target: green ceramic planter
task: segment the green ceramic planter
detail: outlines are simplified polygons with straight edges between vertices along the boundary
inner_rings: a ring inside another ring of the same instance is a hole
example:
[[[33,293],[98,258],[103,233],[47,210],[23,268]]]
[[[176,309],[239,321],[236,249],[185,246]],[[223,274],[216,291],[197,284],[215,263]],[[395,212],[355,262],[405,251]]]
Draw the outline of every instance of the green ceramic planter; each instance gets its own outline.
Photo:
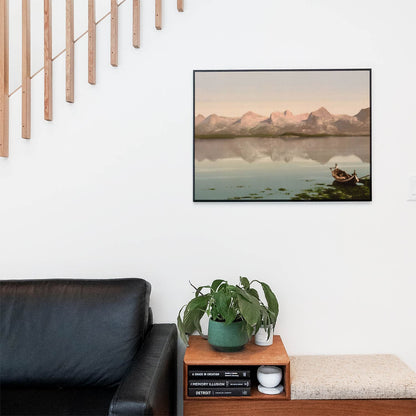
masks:
[[[242,321],[232,323],[226,326],[224,322],[213,321],[210,318],[209,322],[208,333],[208,342],[216,350],[224,352],[233,352],[242,350],[244,346],[249,340]]]

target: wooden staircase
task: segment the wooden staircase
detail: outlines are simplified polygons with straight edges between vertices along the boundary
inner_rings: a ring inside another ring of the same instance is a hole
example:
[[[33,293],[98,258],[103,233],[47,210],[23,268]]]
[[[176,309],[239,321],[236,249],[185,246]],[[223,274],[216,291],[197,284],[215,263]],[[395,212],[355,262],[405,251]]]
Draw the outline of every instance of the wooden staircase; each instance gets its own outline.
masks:
[[[140,0],[109,0],[111,10],[97,22],[95,15],[95,0],[88,0],[88,30],[81,34],[78,38],[74,39],[74,0],[65,0],[66,15],[65,30],[66,48],[52,57],[52,0],[44,0],[44,67],[31,75],[31,57],[30,0],[22,0],[22,82],[20,86],[10,93],[9,88],[9,0],[0,0],[0,157],[9,157],[9,98],[18,91],[22,89],[22,113],[21,117],[22,133],[22,138],[31,139],[31,80],[43,70],[44,76],[44,119],[49,121],[53,119],[52,83],[53,71],[53,61],[65,52],[66,66],[66,101],[71,103],[75,102],[74,95],[74,50],[76,42],[88,34],[88,82],[94,85],[96,81],[96,26],[110,15],[111,19],[111,47],[110,62],[112,66],[118,66],[118,8],[126,2],[131,1],[132,9],[132,45],[136,48],[140,48]],[[155,26],[157,30],[162,30],[162,0],[155,0]],[[182,13],[184,9],[183,0],[177,0],[177,10]]]

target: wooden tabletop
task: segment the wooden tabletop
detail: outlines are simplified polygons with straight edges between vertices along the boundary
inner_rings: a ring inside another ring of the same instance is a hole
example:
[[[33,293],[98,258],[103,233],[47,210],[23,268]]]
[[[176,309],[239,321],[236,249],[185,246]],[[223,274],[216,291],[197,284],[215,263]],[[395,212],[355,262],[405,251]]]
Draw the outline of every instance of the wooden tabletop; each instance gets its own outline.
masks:
[[[280,336],[276,335],[272,346],[259,346],[255,345],[253,340],[246,344],[243,350],[236,352],[218,352],[211,347],[207,340],[199,336],[189,336],[189,346],[186,350],[183,362],[187,365],[232,365],[285,365],[289,364],[289,358]]]

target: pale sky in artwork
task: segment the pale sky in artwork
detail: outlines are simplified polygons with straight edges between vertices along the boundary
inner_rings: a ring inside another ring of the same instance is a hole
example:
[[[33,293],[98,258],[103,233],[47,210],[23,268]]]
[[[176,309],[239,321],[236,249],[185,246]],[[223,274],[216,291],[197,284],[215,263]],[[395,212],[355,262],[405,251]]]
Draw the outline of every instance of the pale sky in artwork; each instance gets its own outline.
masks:
[[[370,72],[366,70],[356,70],[352,71],[255,71],[233,72],[195,72],[195,115],[201,114],[207,116],[214,113],[223,116],[240,116],[249,111],[268,116],[271,112],[289,110],[295,114],[308,113],[324,106],[331,114],[341,114],[356,115],[361,109],[370,107]]]

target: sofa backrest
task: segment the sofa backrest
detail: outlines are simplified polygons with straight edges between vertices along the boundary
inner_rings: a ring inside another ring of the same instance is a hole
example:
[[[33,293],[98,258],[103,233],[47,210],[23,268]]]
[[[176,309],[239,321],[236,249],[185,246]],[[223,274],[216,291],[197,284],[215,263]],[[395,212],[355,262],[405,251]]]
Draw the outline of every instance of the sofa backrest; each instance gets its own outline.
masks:
[[[8,385],[44,385],[111,386],[117,384],[127,369],[144,338],[149,318],[149,301],[151,286],[145,280],[137,279],[82,280],[78,279],[53,279],[51,280],[14,280],[0,281],[0,383]]]

